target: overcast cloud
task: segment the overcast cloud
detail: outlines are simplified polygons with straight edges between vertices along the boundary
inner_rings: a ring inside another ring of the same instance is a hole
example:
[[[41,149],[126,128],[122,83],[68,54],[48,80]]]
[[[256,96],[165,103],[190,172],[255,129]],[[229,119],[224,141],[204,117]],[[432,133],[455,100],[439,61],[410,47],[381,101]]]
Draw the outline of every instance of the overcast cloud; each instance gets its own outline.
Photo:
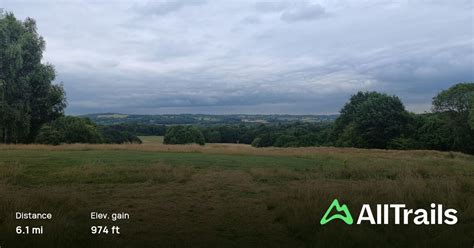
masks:
[[[457,82],[474,81],[474,4],[472,0],[401,0],[397,1],[365,0],[344,1],[340,0],[250,1],[189,0],[147,1],[77,0],[73,1],[57,0],[0,0],[0,7],[13,12],[20,20],[30,16],[37,20],[39,31],[47,43],[44,61],[54,64],[57,71],[57,82],[64,82],[69,104],[67,112],[71,114],[106,112],[135,113],[258,113],[321,114],[338,112],[350,95],[361,90],[374,90],[400,96],[409,110],[417,112],[429,111],[432,96]]]

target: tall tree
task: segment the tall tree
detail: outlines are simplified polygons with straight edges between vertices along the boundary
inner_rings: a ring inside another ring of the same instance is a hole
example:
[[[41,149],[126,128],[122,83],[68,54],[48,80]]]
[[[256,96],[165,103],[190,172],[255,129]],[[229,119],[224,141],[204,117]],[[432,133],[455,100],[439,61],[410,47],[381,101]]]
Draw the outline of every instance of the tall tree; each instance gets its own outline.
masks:
[[[433,98],[433,110],[436,112],[453,112],[457,113],[464,114],[468,113],[472,105],[472,101],[474,94],[474,83],[459,83],[446,90],[441,91],[438,95]]]
[[[433,109],[440,117],[444,125],[444,129],[449,130],[450,136],[452,140],[449,145],[449,150],[455,150],[473,154],[474,152],[474,125],[473,120],[474,110],[473,112],[474,104],[474,83],[459,83],[441,92],[433,98]]]
[[[474,93],[471,97],[470,103],[469,120],[469,124],[472,130],[474,130]]]
[[[409,119],[409,114],[405,109],[403,104],[398,97],[375,92],[359,92],[353,95],[340,112],[340,116],[336,120],[333,133],[333,137],[337,146],[345,146],[367,148],[386,148],[391,141],[401,135],[405,129]]]
[[[43,124],[61,116],[66,105],[65,94],[62,85],[55,85],[51,83],[55,78],[55,71],[53,65],[41,63],[45,43],[44,39],[38,34],[35,20],[28,18],[24,21],[18,21],[12,13],[7,13],[0,18],[0,138],[2,143],[23,143],[32,142]]]

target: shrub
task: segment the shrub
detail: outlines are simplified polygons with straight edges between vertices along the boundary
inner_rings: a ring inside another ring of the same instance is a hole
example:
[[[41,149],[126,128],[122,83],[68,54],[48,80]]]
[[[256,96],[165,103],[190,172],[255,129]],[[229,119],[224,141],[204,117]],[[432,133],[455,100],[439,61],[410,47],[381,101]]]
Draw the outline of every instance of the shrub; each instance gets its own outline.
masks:
[[[109,126],[105,126],[100,128],[105,143],[123,144],[124,143],[134,143],[141,144],[142,142],[138,137],[128,132],[124,131],[119,131],[112,128],[107,127]]]
[[[274,144],[274,146],[279,147],[294,147],[298,146],[297,138],[293,136],[287,135],[280,135],[276,140]]]
[[[82,118],[69,116],[65,116],[57,119],[48,124],[43,125],[36,139],[37,143],[57,145],[61,143],[103,143],[103,138],[96,125],[87,118]]]
[[[200,145],[204,145],[205,143],[204,135],[202,133],[199,129],[193,126],[173,126],[169,128],[168,128],[165,134],[164,139],[164,144],[187,144],[196,143]]]
[[[260,138],[256,138],[252,141],[251,146],[256,147],[262,147],[262,139]]]

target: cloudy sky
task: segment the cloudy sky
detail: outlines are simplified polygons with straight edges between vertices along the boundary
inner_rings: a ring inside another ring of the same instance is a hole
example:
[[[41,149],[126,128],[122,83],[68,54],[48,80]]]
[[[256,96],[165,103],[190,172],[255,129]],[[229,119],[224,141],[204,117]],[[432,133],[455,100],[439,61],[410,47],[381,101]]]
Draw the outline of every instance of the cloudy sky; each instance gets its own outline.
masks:
[[[48,44],[43,59],[56,66],[58,82],[64,82],[69,104],[66,113],[75,114],[106,112],[135,113],[183,113],[316,114],[337,113],[351,94],[361,90],[374,90],[397,95],[402,99],[409,110],[416,112],[429,111],[432,96],[460,81],[474,81],[474,2],[470,0],[297,0],[290,1],[202,0],[131,1],[93,0],[0,0],[0,7],[13,12],[20,19],[30,16],[37,20],[39,31]]]

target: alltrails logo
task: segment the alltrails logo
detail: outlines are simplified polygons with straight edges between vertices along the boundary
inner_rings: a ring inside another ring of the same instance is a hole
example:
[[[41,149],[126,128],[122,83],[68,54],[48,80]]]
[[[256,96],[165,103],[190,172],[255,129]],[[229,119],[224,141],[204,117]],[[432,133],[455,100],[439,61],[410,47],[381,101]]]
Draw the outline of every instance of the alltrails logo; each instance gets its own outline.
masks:
[[[339,219],[343,220],[346,224],[350,225],[353,223],[353,219],[346,205],[344,205],[340,206],[338,201],[339,200],[335,199],[325,213],[323,217],[320,222],[321,226],[335,219]],[[342,211],[343,215],[339,214],[340,213],[334,214],[328,218],[328,217],[335,207],[338,212]]]
[[[444,224],[451,225],[457,224],[458,220],[456,216],[458,210],[447,208],[449,209],[444,209],[442,204],[431,203],[431,210],[419,209],[408,209],[405,204],[376,204],[376,209],[373,213],[371,206],[368,204],[363,204],[356,224],[360,224],[364,221],[374,225],[383,224],[391,224],[392,219],[394,224],[408,224],[413,223],[417,225]],[[335,199],[322,217],[320,224],[324,225],[333,220],[340,219],[349,225],[353,224],[353,219],[348,207],[344,204],[340,205],[338,200]]]

